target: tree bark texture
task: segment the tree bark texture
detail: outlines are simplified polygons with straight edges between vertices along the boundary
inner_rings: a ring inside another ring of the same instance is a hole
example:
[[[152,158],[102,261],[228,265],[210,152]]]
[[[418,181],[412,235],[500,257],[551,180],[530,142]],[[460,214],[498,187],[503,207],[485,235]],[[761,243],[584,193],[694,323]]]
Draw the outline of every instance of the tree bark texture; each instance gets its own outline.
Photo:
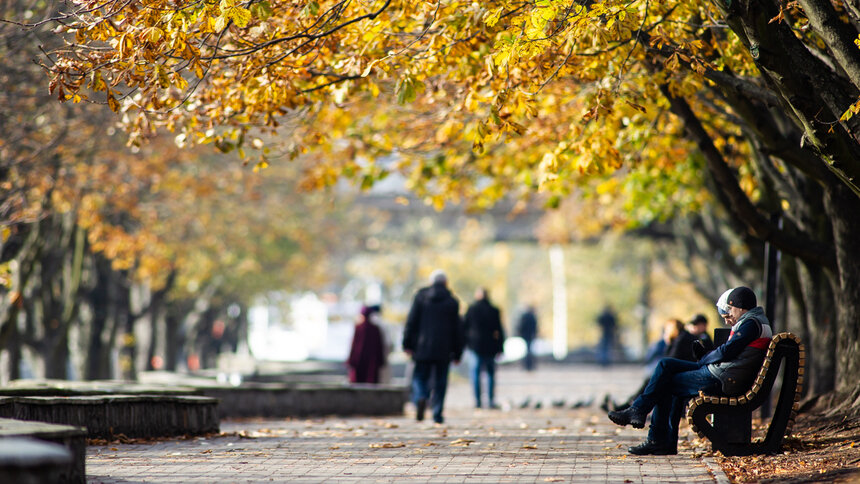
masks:
[[[837,358],[836,387],[840,389],[850,386],[856,386],[860,369],[860,202],[852,193],[840,186],[834,186],[826,192],[825,207],[833,223],[834,238],[836,242],[838,267],[838,288],[836,292]]]
[[[840,121],[840,117],[857,98],[860,90],[835,72],[834,68],[810,52],[807,46],[799,40],[786,22],[771,21],[781,13],[774,2],[749,0],[715,0],[715,5],[722,11],[729,26],[746,46],[769,87],[778,94],[785,110],[794,117],[824,165],[859,197],[860,193],[860,148],[857,141],[860,134],[860,118],[854,117],[846,121]],[[809,0],[824,9],[832,9],[832,5]],[[840,36],[831,36],[831,41],[835,39]]]

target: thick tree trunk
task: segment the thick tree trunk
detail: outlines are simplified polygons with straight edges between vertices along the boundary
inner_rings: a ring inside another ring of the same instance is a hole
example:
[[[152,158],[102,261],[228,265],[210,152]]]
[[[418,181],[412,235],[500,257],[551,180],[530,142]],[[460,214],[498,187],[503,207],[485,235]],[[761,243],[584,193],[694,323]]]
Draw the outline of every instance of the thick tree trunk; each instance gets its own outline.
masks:
[[[59,379],[64,380],[69,378],[68,369],[70,352],[69,349],[68,332],[66,328],[62,328],[62,333],[57,335],[52,345],[45,350],[44,357],[45,378],[52,379]]]
[[[181,317],[173,314],[168,310],[165,320],[165,326],[166,330],[165,339],[165,369],[169,371],[175,371],[178,369],[182,351],[184,344],[184,339],[179,330],[181,326]]]
[[[807,360],[808,387],[813,394],[827,393],[835,388],[836,355],[836,328],[834,298],[831,282],[820,267],[813,266],[800,262],[798,270],[801,290],[805,304],[806,320],[810,322],[810,327],[804,342],[808,351]]]
[[[860,374],[860,201],[848,190],[840,186],[832,186],[826,191],[825,208],[833,224],[833,230],[837,251],[838,273],[838,288],[836,292],[836,352],[837,356],[836,387],[840,389],[857,385],[857,379]]]
[[[85,378],[91,380],[111,378],[110,353],[111,349],[107,342],[105,333],[111,322],[111,295],[113,291],[110,263],[99,255],[95,255],[92,269],[95,273],[95,286],[89,292],[88,300],[92,313],[85,373]]]

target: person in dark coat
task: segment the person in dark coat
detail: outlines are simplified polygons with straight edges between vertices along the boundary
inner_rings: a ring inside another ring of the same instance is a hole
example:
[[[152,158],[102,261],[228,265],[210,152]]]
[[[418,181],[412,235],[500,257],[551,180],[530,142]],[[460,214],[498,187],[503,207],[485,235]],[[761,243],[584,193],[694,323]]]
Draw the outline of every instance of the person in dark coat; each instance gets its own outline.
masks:
[[[526,345],[526,353],[523,361],[524,367],[527,371],[532,371],[535,366],[535,360],[532,348],[532,343],[538,333],[538,324],[534,306],[529,305],[521,315],[519,321],[517,329],[518,336],[522,338]]]
[[[601,329],[601,337],[598,349],[598,360],[601,365],[608,366],[612,363],[612,353],[615,346],[616,338],[616,330],[617,320],[614,312],[608,304],[597,317],[597,322]]]
[[[431,276],[432,285],[420,289],[416,294],[409,312],[404,330],[403,349],[414,360],[414,368],[412,378],[412,398],[416,406],[416,420],[423,420],[428,398],[431,405],[433,418],[436,423],[444,423],[443,408],[447,387],[449,367],[451,362],[459,364],[463,349],[463,341],[461,333],[461,319],[459,313],[459,301],[447,287],[447,278],[444,272],[437,270]]]
[[[381,329],[376,323],[379,313],[379,306],[362,306],[359,320],[356,326],[351,346],[351,350],[347,361],[349,381],[353,383],[379,383],[379,377],[380,369],[386,365],[385,345]]]
[[[472,370],[472,377],[476,406],[480,408],[482,402],[481,375],[484,371],[487,376],[487,392],[489,408],[498,408],[494,400],[495,388],[495,377],[496,357],[502,354],[505,337],[499,309],[490,302],[486,288],[477,288],[475,295],[475,301],[469,307],[464,317],[463,330],[466,345],[474,354],[476,358],[475,364]]]

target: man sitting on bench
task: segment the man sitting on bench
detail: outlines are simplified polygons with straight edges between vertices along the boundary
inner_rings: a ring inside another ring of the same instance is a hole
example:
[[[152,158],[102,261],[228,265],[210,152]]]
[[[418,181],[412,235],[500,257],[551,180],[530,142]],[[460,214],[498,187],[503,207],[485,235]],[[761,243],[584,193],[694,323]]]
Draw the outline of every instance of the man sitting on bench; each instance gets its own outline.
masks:
[[[721,392],[729,397],[748,391],[760,368],[769,343],[773,335],[769,322],[762,308],[757,306],[756,296],[750,288],[741,286],[725,292],[717,302],[717,308],[726,323],[732,325],[731,334],[727,342],[714,349],[697,362],[693,362],[671,358],[664,358],[660,361],[643,393],[626,409],[609,413],[609,418],[615,423],[622,426],[630,424],[635,428],[643,428],[648,413],[653,409],[648,437],[642,444],[628,448],[629,453],[639,455],[668,455],[677,454],[678,425],[688,399],[698,394],[700,390],[710,393]]]

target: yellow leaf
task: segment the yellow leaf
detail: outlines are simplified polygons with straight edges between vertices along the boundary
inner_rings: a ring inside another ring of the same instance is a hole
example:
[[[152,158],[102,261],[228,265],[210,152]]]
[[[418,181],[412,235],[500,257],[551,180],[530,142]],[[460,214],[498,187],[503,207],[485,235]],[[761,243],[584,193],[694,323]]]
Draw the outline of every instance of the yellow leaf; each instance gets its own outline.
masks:
[[[219,32],[223,31],[226,27],[228,23],[229,19],[224,15],[217,17],[214,27],[215,32]]]
[[[249,10],[241,7],[237,7],[231,9],[229,14],[231,18],[236,25],[241,28],[245,28],[251,20],[252,16]]]

